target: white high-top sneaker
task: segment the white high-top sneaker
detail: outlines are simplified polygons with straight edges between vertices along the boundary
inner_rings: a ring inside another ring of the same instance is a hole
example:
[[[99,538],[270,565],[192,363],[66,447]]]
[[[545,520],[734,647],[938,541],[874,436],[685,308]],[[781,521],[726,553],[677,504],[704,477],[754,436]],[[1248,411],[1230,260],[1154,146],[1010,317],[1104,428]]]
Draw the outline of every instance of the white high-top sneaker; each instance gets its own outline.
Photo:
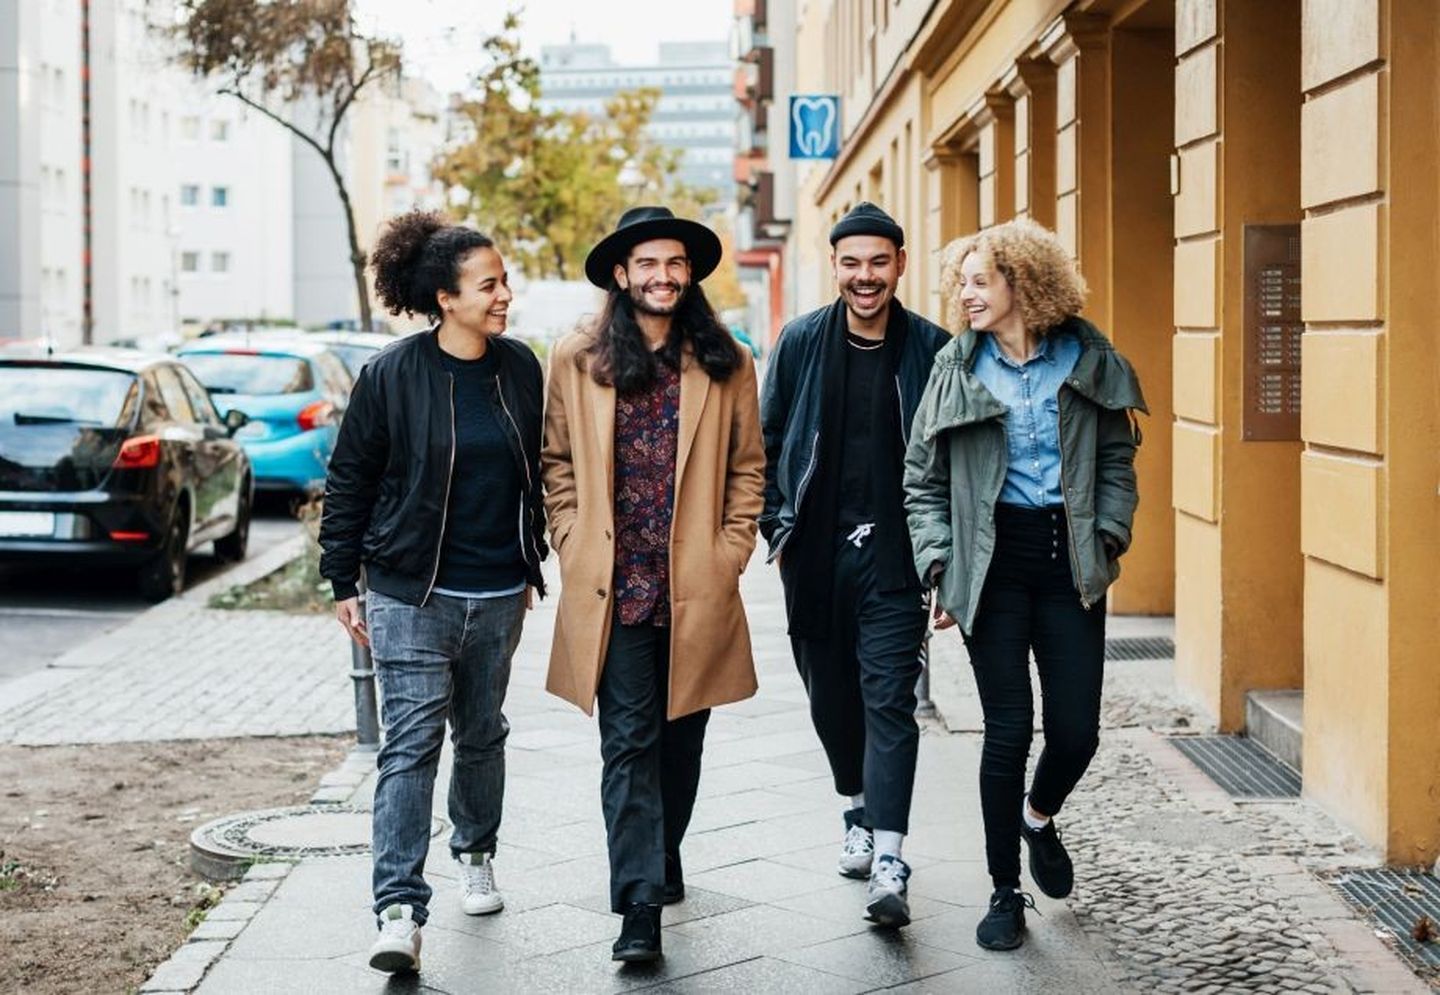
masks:
[[[421,928],[414,920],[412,905],[389,905],[380,912],[380,932],[370,951],[370,968],[389,973],[394,973],[418,971],[420,966]]]
[[[469,915],[485,915],[500,911],[504,905],[504,900],[497,888],[490,854],[486,853],[460,854],[457,858],[461,875],[461,902],[463,911]]]

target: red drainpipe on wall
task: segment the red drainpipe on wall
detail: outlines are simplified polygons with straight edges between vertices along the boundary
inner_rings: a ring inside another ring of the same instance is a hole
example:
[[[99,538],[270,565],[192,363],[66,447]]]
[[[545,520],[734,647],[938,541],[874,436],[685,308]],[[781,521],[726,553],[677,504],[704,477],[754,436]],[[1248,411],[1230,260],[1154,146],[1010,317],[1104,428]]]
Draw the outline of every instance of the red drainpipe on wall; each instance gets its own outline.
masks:
[[[92,344],[94,323],[93,272],[93,209],[92,164],[91,87],[91,0],[81,0],[81,44],[82,156],[81,160],[83,252],[82,263],[83,310],[82,325],[82,342],[87,345]]]

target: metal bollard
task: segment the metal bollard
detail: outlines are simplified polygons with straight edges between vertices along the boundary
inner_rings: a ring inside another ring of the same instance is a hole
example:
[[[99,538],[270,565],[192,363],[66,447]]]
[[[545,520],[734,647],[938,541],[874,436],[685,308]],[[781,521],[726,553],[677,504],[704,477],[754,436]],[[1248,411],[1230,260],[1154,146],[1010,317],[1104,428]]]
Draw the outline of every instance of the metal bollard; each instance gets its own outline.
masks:
[[[936,708],[930,697],[930,643],[933,633],[927,626],[927,631],[921,647],[920,654],[921,671],[916,688],[917,704],[916,713],[917,717],[933,717],[936,713]]]
[[[378,750],[380,741],[375,670],[369,647],[361,645],[351,640],[352,667],[351,674],[354,685],[355,707],[357,731],[357,749]],[[366,592],[362,585],[359,594],[359,603],[363,619],[366,600]]]

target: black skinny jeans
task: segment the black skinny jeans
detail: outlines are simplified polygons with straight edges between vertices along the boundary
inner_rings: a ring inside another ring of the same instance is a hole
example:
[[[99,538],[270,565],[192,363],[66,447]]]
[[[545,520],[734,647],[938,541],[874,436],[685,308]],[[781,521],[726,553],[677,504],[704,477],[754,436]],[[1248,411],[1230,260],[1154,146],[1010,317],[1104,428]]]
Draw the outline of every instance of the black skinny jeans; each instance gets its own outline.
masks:
[[[926,632],[927,614],[920,590],[912,588],[886,592],[879,591],[874,544],[887,539],[874,535],[861,549],[847,541],[839,544],[834,555],[833,598],[833,635],[827,639],[792,638],[793,653],[809,698],[812,721],[826,753],[838,793],[849,797],[864,792],[863,826],[908,834],[919,741],[915,690],[922,668],[920,653]],[[806,583],[792,568],[781,570],[788,587]]]
[[[984,714],[985,730],[980,769],[980,786],[988,868],[996,888],[1020,886],[1020,837],[1026,766],[1032,738],[1033,713],[1029,658],[1033,648],[1042,690],[1044,744],[1030,790],[1030,804],[1041,814],[1056,814],[1085,771],[1097,748],[1104,663],[1105,599],[1085,610],[1075,587],[1070,562],[1068,530],[1063,506],[1038,509],[1001,504],[996,507],[996,549],[984,584],[972,632],[966,641]]]
[[[667,721],[670,629],[649,624],[622,625],[614,619],[597,696],[603,765],[601,787],[611,873],[610,895],[612,911],[620,913],[633,903],[661,904],[667,854],[676,860],[692,814],[698,789],[705,731],[710,713],[708,709]]]

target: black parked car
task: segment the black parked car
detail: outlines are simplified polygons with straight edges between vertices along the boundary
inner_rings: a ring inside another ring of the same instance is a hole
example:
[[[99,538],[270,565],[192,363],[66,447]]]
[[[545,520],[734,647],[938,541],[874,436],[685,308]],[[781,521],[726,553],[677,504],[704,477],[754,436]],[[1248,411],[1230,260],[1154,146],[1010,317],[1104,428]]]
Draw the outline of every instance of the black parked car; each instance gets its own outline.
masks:
[[[157,602],[183,590],[187,552],[210,540],[219,558],[235,561],[245,557],[253,502],[253,472],[241,445],[231,437],[248,419],[238,411],[221,418],[205,389],[183,365],[173,359],[124,350],[85,350],[45,357],[0,356],[0,561],[90,561],[138,565],[141,594]]]

